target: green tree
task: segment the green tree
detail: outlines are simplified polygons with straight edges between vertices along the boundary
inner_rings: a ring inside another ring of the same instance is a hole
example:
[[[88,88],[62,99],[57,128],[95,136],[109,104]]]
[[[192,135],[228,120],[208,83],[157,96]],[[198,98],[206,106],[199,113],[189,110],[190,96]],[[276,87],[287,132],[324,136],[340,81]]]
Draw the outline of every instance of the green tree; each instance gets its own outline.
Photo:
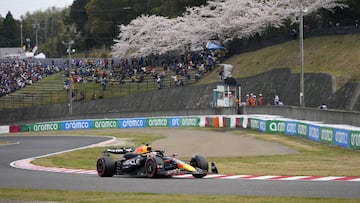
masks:
[[[19,24],[13,17],[10,11],[9,11],[3,21],[2,28],[2,35],[3,39],[7,40],[8,42],[9,43],[5,43],[3,42],[2,46],[6,45],[9,47],[19,47],[20,45],[20,28]]]
[[[94,42],[94,47],[99,47],[105,45],[108,49],[113,43],[113,39],[117,36],[118,32],[118,25],[128,23],[137,16],[137,12],[135,4],[138,1],[116,0],[106,0],[108,1],[100,0],[92,0],[88,2],[85,8],[88,16],[88,20],[89,32]]]
[[[0,47],[6,47],[7,41],[5,37],[3,35],[3,23],[4,19],[0,14]]]
[[[335,22],[338,21],[350,21],[346,23],[355,23],[356,19],[357,20],[359,25],[360,21],[360,1],[358,0],[347,0],[346,3],[348,6],[348,7],[343,9],[339,8],[336,9],[335,12],[331,13],[329,18]]]
[[[77,43],[76,44],[77,49],[86,50],[91,49],[89,48],[93,47],[94,41],[92,40],[92,36],[90,32],[90,28],[88,19],[88,15],[86,9],[86,5],[91,1],[89,0],[74,0],[72,5],[70,6],[69,21],[72,23],[74,23],[81,35],[81,37]]]
[[[85,31],[82,35],[92,37],[91,43],[96,47],[100,47],[104,45],[109,49],[113,44],[113,40],[118,34],[118,25],[122,24],[126,25],[139,16],[144,14],[149,15],[160,15],[164,16],[175,17],[182,14],[187,6],[197,6],[206,3],[206,0],[151,0],[96,0],[75,0],[72,6],[74,9],[70,13],[72,19],[77,18],[76,23],[80,30]],[[87,16],[87,24],[80,21],[85,19],[83,7],[85,8]],[[88,29],[80,29],[84,25],[88,26]]]

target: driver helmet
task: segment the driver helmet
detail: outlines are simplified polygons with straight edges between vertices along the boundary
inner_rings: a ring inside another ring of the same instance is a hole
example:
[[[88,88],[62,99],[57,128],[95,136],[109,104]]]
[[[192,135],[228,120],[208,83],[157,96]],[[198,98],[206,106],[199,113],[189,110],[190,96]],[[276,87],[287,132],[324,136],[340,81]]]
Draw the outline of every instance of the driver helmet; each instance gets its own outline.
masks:
[[[151,152],[152,151],[152,147],[149,145],[145,145],[137,147],[134,151],[134,153],[142,154]]]

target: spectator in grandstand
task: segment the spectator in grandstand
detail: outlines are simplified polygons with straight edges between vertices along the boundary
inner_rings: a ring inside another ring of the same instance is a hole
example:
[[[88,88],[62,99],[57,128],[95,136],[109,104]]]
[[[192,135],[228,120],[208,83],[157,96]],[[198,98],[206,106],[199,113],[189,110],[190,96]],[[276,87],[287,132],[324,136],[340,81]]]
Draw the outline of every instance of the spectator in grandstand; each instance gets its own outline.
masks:
[[[106,77],[103,77],[101,83],[101,84],[104,92],[106,90],[107,84],[108,82]]]
[[[70,87],[70,81],[71,80],[68,79],[64,80],[64,89],[68,91],[69,91]]]
[[[158,88],[158,89],[162,89],[163,88],[163,84],[162,80],[160,76],[157,76],[156,79],[157,84]]]
[[[187,85],[190,85],[191,81],[191,77],[189,73],[186,71],[185,76],[185,77],[187,81]]]
[[[215,65],[221,61],[224,53],[205,50],[197,52],[191,52],[181,55],[166,54],[160,55],[153,55],[146,57],[114,59],[99,59],[72,59],[71,64],[73,69],[71,73],[75,82],[90,82],[94,81],[102,86],[105,91],[108,81],[119,81],[120,84],[130,81],[133,75],[137,76],[136,82],[141,82],[146,79],[148,74],[154,77],[156,82],[158,80],[157,75],[161,76],[158,84],[159,89],[163,88],[163,80],[170,75],[177,75],[187,80],[188,85],[192,77],[196,80],[200,79],[206,74],[214,69]],[[70,74],[68,70],[69,64],[68,60],[48,61],[38,61],[16,60],[12,60],[0,62],[0,96],[3,96],[30,85],[52,74],[65,70],[65,76],[69,77]],[[68,81],[64,81],[64,89],[70,89]],[[155,67],[163,67],[163,70],[157,72]],[[106,82],[102,79],[106,77]],[[168,71],[174,72],[169,74]]]
[[[43,79],[43,78],[56,72],[60,69],[55,66],[47,66],[43,65],[39,62],[26,61],[22,60],[12,60],[10,61],[3,61],[0,65],[0,96],[6,95],[32,84],[32,83]]]
[[[174,84],[178,87],[183,86],[183,81],[181,80],[179,75],[174,75],[176,76],[171,76],[174,81]]]

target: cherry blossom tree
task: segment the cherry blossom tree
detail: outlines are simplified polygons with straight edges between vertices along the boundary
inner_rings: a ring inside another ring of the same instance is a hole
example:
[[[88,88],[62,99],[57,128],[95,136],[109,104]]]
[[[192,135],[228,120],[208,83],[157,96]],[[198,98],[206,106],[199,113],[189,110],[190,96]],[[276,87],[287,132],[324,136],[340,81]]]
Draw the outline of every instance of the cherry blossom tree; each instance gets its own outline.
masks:
[[[119,25],[120,33],[112,49],[112,53],[114,57],[134,56],[146,56],[152,54],[162,54],[173,51],[183,52],[187,46],[192,50],[198,50],[203,49],[204,44],[211,39],[218,39],[222,44],[237,38],[246,38],[257,34],[261,34],[267,27],[282,27],[285,21],[290,20],[294,21],[301,11],[305,15],[309,15],[321,9],[333,10],[336,7],[345,7],[344,0],[209,0],[206,5],[198,7],[187,8],[186,12],[180,17],[170,19],[162,16],[148,16],[144,15],[134,20],[126,26]],[[300,10],[300,3],[306,12]]]

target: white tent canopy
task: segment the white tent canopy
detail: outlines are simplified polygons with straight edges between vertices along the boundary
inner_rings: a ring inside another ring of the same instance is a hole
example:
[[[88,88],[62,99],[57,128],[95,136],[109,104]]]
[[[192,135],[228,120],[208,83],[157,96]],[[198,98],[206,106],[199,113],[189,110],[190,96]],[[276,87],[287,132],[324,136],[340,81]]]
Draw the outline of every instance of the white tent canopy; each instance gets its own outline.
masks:
[[[34,57],[36,58],[34,59],[45,59],[46,58],[45,54],[41,52],[42,53],[40,53]]]
[[[210,41],[208,43],[207,41],[206,48],[209,50],[220,50],[225,49],[225,47],[214,43]]]

